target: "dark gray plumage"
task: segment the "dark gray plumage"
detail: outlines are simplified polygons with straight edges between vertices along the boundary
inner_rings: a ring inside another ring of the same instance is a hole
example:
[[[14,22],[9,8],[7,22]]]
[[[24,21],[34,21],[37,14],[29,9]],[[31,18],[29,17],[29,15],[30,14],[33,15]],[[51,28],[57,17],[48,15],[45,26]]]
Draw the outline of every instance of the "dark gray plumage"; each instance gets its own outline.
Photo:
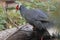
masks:
[[[21,5],[19,10],[20,10],[22,17],[24,17],[28,23],[29,23],[35,27],[40,29],[45,28],[44,26],[46,22],[48,22],[47,18],[48,20],[48,16],[42,11],[38,9],[27,9],[25,6]]]

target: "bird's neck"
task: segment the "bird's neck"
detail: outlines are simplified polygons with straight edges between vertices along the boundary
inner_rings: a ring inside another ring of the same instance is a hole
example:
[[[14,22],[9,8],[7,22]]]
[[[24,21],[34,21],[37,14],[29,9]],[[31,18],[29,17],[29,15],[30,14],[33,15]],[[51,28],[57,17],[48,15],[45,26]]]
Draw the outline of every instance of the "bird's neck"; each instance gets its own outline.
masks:
[[[26,7],[22,5],[20,8],[20,11],[26,11],[28,9]]]
[[[25,6],[21,6],[20,8],[20,12],[22,16],[24,16],[28,10]]]

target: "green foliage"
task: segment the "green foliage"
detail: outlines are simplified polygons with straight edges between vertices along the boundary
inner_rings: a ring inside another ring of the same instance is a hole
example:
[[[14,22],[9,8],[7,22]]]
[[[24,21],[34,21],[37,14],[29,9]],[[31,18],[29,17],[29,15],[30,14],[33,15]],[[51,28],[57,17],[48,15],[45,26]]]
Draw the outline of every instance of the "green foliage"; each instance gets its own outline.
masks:
[[[22,18],[19,11],[17,12],[16,13],[16,9],[15,12],[10,11],[9,15],[13,21],[14,21],[19,25],[23,25],[26,21],[25,22],[24,18]],[[12,15],[11,16],[11,14],[12,14]]]
[[[0,30],[5,29],[4,24],[6,23],[6,20],[5,20],[5,14],[2,13],[2,12],[0,12]],[[2,11],[2,10],[1,10]]]

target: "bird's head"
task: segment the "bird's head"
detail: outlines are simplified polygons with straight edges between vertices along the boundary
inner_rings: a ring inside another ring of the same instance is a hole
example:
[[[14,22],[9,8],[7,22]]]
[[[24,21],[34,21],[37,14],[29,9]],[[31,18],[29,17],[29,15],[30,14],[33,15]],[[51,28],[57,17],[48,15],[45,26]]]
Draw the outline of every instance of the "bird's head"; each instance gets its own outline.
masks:
[[[19,7],[23,4],[20,2],[16,1],[17,5],[16,6],[16,11],[17,11],[21,8]]]

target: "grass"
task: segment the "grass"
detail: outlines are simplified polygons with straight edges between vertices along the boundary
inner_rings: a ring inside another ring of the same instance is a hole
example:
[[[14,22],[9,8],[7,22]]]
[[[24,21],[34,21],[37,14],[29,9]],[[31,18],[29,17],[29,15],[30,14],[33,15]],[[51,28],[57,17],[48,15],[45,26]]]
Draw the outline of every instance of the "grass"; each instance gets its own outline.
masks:
[[[4,13],[5,10],[4,10],[0,7],[0,30],[6,29],[5,28],[12,28],[15,27],[15,25],[11,23],[11,21],[9,20],[9,18],[17,25],[24,25],[26,23],[25,19],[21,17],[20,12],[16,12],[16,10],[14,8],[13,9],[12,8],[11,9],[9,9],[7,13],[8,13],[8,16],[6,15],[6,13]],[[8,17],[10,17],[8,18]]]

